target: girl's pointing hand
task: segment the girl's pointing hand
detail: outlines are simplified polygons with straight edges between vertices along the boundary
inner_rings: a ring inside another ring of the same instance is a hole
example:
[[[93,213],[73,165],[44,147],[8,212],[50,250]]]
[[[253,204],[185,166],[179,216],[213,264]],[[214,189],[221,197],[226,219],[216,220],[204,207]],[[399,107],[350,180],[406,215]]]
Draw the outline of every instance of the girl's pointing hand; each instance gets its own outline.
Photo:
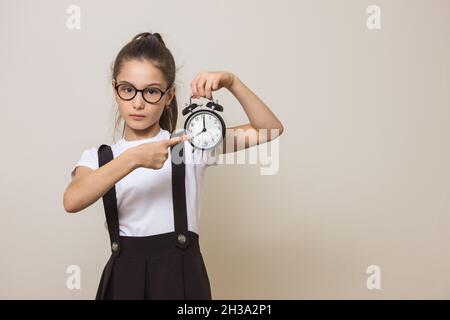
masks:
[[[213,72],[204,71],[197,74],[191,83],[192,95],[193,98],[205,97],[208,99],[212,100],[212,91],[216,91],[223,87],[230,88],[234,81],[235,75],[230,72],[225,71],[221,71]]]
[[[132,150],[139,168],[140,167],[151,169],[161,169],[168,158],[169,154],[169,147],[173,146],[184,141],[189,140],[189,135],[182,135],[184,136],[174,137],[169,139],[158,141],[149,142],[141,144],[132,148]]]

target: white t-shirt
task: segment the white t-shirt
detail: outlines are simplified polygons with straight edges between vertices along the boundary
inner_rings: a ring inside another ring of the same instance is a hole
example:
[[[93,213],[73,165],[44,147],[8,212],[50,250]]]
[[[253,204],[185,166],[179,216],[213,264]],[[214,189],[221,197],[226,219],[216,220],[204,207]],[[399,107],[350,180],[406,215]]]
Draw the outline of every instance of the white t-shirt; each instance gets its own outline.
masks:
[[[146,236],[170,232],[174,232],[174,218],[172,192],[172,164],[170,151],[169,156],[161,169],[137,168],[115,184],[119,221],[119,231],[121,236]],[[199,233],[198,223],[200,215],[200,199],[204,171],[207,167],[218,163],[218,156],[213,149],[206,151],[193,148],[189,141],[184,141],[186,205],[188,218],[188,230]],[[132,141],[128,141],[123,138],[111,146],[114,158],[129,148],[144,143],[162,140],[170,138],[170,132],[162,129],[155,137]],[[74,178],[74,171],[77,166],[86,166],[94,170],[98,168],[98,146],[84,150],[77,164],[73,166],[70,177]]]

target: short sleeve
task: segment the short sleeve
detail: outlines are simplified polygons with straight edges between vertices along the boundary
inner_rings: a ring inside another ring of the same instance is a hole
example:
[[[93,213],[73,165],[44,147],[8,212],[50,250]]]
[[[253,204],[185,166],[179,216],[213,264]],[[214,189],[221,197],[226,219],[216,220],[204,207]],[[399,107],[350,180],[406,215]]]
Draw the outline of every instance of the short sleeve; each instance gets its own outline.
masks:
[[[75,173],[75,171],[76,167],[81,166],[85,166],[90,168],[94,170],[98,169],[98,158],[97,149],[96,147],[92,147],[83,151],[80,158],[76,164],[72,167],[71,173],[71,177],[73,180]]]

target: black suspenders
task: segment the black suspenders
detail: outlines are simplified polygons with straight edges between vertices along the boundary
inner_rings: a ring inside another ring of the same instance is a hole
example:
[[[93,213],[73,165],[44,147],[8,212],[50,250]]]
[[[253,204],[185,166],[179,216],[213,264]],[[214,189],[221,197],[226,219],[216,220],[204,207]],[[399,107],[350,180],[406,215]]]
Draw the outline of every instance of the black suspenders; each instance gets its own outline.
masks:
[[[111,245],[112,254],[117,257],[120,252],[119,237],[119,225],[117,203],[115,185],[103,195],[103,202]],[[99,167],[102,166],[112,160],[113,160],[113,153],[111,147],[103,144],[99,148],[98,152],[99,162]]]
[[[172,184],[174,224],[174,241],[176,246],[183,249],[187,248],[189,244],[188,227],[186,204],[185,179],[185,165],[184,142],[182,143],[181,149],[179,145],[171,147],[172,171]],[[100,296],[104,297],[111,274],[112,269],[115,258],[119,256],[121,248],[120,243],[119,224],[117,204],[115,185],[103,195],[103,202],[111,245],[112,254],[105,268],[104,279],[104,285]],[[110,146],[103,144],[98,149],[99,168],[103,165],[114,159],[112,150]],[[178,156],[175,152],[179,151]],[[178,158],[182,157],[182,161]]]
[[[171,147],[172,169],[172,188],[174,216],[175,240],[175,244],[181,248],[186,248],[189,244],[185,186],[185,161],[184,148],[179,148]],[[120,252],[119,227],[118,213],[115,186],[114,186],[104,194],[103,201],[110,239],[112,253],[117,256]],[[99,148],[98,152],[99,160],[99,167],[113,160],[113,154],[110,146],[102,144]],[[176,154],[177,150],[181,151],[178,155],[184,159],[178,164],[173,160],[179,156]]]
[[[176,241],[176,245],[181,248],[185,248],[189,245],[188,228],[185,185],[185,165],[184,142],[183,145],[178,156],[175,152],[179,149],[176,146],[171,148],[172,170],[172,193],[173,197],[174,219],[174,224]],[[180,156],[183,161],[176,161]],[[180,164],[176,164],[176,162],[181,162]]]

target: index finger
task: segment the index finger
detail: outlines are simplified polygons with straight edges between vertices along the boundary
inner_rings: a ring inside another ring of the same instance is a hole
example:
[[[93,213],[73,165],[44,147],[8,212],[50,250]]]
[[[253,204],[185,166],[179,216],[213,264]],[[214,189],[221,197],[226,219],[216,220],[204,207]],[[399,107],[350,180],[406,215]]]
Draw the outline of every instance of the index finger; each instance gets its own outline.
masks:
[[[187,136],[185,135],[177,137],[176,137],[162,141],[165,145],[167,147],[173,146],[187,139]]]

